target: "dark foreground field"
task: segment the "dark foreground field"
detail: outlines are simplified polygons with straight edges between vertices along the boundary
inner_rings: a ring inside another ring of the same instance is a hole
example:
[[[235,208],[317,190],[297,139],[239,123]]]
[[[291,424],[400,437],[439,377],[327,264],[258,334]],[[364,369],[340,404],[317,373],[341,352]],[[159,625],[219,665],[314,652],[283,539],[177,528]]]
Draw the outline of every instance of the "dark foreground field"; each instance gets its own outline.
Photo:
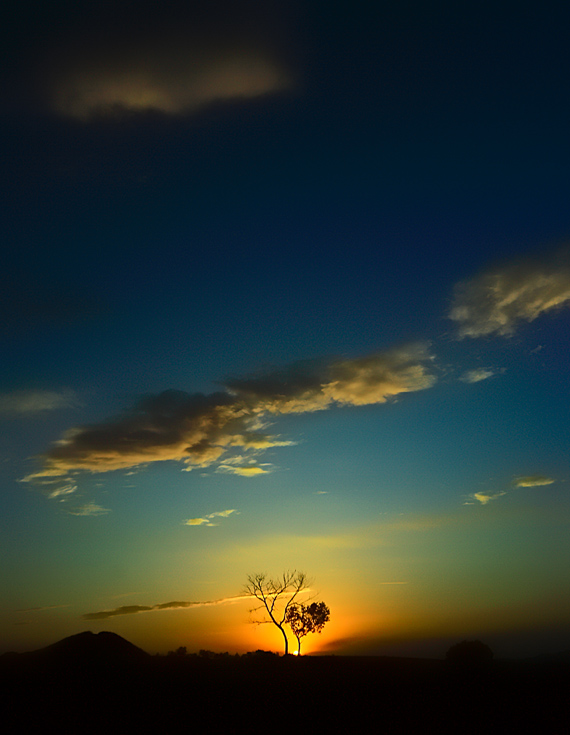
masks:
[[[542,733],[570,733],[570,667],[567,660],[499,662],[480,668],[451,666],[444,661],[379,657],[308,657],[283,659],[266,653],[243,656],[149,656],[114,634],[81,634],[32,654],[6,655],[0,659],[0,679],[4,733],[37,733],[53,729],[60,734],[89,733],[177,733],[183,732],[238,733],[370,732],[387,733],[512,733],[529,730]]]

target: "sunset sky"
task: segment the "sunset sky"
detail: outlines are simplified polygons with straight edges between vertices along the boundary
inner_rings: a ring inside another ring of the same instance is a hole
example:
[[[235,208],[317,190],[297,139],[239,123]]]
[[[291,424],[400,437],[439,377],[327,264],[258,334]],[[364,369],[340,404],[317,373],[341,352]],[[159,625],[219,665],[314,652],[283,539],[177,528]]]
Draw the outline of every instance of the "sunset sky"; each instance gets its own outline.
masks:
[[[3,146],[2,217],[4,224],[0,335],[0,650],[31,650],[84,630],[112,630],[153,654],[179,647],[236,652],[283,649],[279,630],[255,623],[243,591],[249,574],[301,569],[311,578],[310,596],[330,606],[331,623],[303,644],[307,653],[443,655],[454,641],[480,637],[501,657],[570,649],[570,437],[568,336],[570,329],[570,53],[567,45],[570,14],[566,3],[316,2],[269,0],[179,2],[23,0],[2,11],[0,126]]]

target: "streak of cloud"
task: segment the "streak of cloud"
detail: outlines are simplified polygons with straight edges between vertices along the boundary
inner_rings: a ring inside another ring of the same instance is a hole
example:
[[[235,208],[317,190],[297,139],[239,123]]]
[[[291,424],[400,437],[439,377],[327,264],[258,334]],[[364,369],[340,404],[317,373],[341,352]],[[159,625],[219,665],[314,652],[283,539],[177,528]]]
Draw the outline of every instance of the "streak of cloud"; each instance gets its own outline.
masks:
[[[124,606],[118,608],[90,613],[86,613],[80,617],[84,620],[102,620],[118,616],[129,615],[147,612],[204,607],[235,603],[244,600],[251,600],[251,595],[238,595],[234,596],[207,601],[174,601],[158,604],[151,606],[136,605]]]
[[[74,508],[67,511],[70,515],[81,516],[94,516],[103,515],[109,513],[110,509],[105,508],[98,505],[92,502],[90,502],[84,505]]]
[[[14,612],[26,613],[31,612],[36,612],[57,609],[62,609],[70,607],[69,603],[68,604],[60,605],[40,606],[21,609],[14,610]]]
[[[514,478],[513,483],[514,487],[531,487],[544,486],[552,484],[555,482],[555,479],[546,476],[538,475],[533,475],[529,476],[519,476]]]
[[[227,391],[204,395],[171,390],[144,398],[122,416],[98,424],[71,429],[43,455],[43,468],[23,479],[40,485],[47,484],[77,471],[102,472],[131,468],[157,461],[173,460],[182,462],[186,470],[214,465],[223,466],[225,471],[251,477],[268,471],[259,466],[243,466],[241,461],[224,463],[222,455],[238,447],[245,452],[258,453],[269,448],[289,445],[294,443],[266,433],[264,420],[280,414],[310,412],[349,405],[383,404],[403,393],[427,389],[435,384],[437,378],[428,370],[432,359],[425,345],[414,344],[361,358],[295,364],[265,376],[227,381]]]
[[[542,261],[520,261],[491,269],[469,280],[456,285],[449,318],[456,323],[458,336],[475,338],[490,335],[511,336],[521,323],[533,321],[542,314],[570,304],[570,267],[567,253]]]
[[[69,390],[59,391],[33,390],[23,390],[0,394],[0,416],[21,415],[26,415],[65,408],[73,407],[74,403],[74,393]]]
[[[270,471],[258,466],[251,466],[247,467],[222,464],[218,468],[217,472],[222,472],[239,475],[245,477],[252,477],[267,473]]]
[[[47,492],[47,496],[51,499],[71,494],[77,491],[77,485],[70,483],[69,484],[61,485],[52,490]]]

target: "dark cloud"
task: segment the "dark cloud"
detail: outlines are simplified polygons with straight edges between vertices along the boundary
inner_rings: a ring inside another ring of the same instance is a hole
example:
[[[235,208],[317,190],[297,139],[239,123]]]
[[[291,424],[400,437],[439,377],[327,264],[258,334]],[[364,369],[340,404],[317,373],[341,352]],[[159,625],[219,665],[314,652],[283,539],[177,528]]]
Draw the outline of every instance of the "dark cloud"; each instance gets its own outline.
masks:
[[[267,418],[280,414],[310,412],[328,409],[334,406],[384,403],[402,393],[422,390],[433,386],[437,378],[428,370],[431,359],[426,345],[414,344],[360,358],[315,363],[308,369],[304,363],[248,380],[228,381],[228,391],[204,395],[172,390],[143,398],[133,409],[114,419],[95,425],[73,428],[43,456],[43,469],[25,478],[33,482],[53,484],[54,477],[69,484],[69,474],[78,471],[103,472],[128,468],[157,461],[171,460],[183,462],[187,468],[212,466],[227,451],[237,448],[256,452],[293,443],[265,433]],[[264,470],[248,468],[243,475],[261,474]]]
[[[247,599],[251,599],[250,595],[239,595],[235,596],[206,601],[172,601],[151,606],[143,606],[139,605],[123,606],[118,608],[91,613],[87,613],[81,616],[83,620],[102,620],[118,616],[136,614],[145,612],[171,610],[211,606],[215,606],[223,604],[229,604]]]
[[[150,611],[154,609],[153,607],[136,605],[124,606],[111,610],[84,614],[81,619],[88,620],[98,620],[116,616],[127,615]]]

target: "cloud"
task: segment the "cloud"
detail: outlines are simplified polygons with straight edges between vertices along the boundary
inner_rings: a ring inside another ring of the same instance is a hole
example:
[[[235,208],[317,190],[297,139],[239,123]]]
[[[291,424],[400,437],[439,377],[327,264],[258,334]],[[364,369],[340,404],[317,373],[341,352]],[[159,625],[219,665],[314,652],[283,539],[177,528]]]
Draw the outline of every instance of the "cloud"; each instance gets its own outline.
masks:
[[[489,504],[489,502],[507,494],[507,491],[499,491],[494,493],[484,492],[478,492],[474,493],[471,497],[479,502],[483,505]]]
[[[233,513],[239,512],[235,509],[227,509],[229,510],[225,510],[217,512],[212,513],[209,517],[227,517]]]
[[[515,477],[512,484],[516,487],[529,487],[544,486],[552,484],[556,481],[555,479],[540,475],[533,475],[529,476],[523,476]]]
[[[111,511],[92,502],[86,504],[67,511],[69,514],[79,516],[93,516],[102,515]]]
[[[459,379],[463,382],[470,383],[474,383],[482,381],[487,379],[491,377],[496,374],[493,369],[487,368],[479,368],[466,371]]]
[[[85,614],[80,617],[84,620],[102,620],[117,616],[137,614],[147,612],[214,606],[225,604],[230,604],[244,600],[251,600],[251,595],[238,595],[230,597],[207,601],[173,601],[150,606],[135,605],[127,606],[123,606],[118,608]]]
[[[147,612],[153,610],[153,607],[136,605],[132,605],[130,606],[124,606],[111,610],[85,614],[80,617],[86,620],[93,620],[104,619],[117,616],[134,614],[142,612]]]
[[[237,509],[229,509],[221,511],[214,512],[202,518],[195,518],[184,521],[184,525],[195,526],[205,525],[208,526],[214,526],[219,525],[210,521],[215,518],[219,517],[222,518],[226,518],[230,515],[234,513],[238,513]]]
[[[68,408],[74,405],[74,394],[71,390],[57,391],[35,390],[23,390],[0,394],[0,415],[24,415],[65,408]]]
[[[246,50],[229,50],[225,57],[208,59],[200,64],[189,55],[174,70],[149,67],[150,60],[136,54],[132,59],[116,62],[101,70],[95,64],[82,70],[74,70],[62,75],[57,81],[53,95],[52,106],[57,113],[83,120],[126,112],[157,111],[170,115],[189,114],[218,101],[252,98],[286,89],[290,84],[287,74],[271,59]]]
[[[115,8],[100,12],[102,24],[91,23],[89,31],[77,31],[58,50],[54,49],[42,76],[51,109],[57,114],[85,121],[102,116],[153,111],[168,115],[187,115],[218,102],[252,98],[289,89],[293,84],[291,75],[278,50],[281,19],[269,10],[260,13],[258,3],[245,1],[241,3],[222,2],[209,9],[207,4],[196,7],[194,3],[185,3],[176,8],[161,6],[159,13],[150,8],[136,14]]]
[[[478,337],[495,334],[506,336],[511,336],[522,322],[531,322],[542,314],[570,304],[570,267],[567,254],[563,254],[545,261],[520,261],[491,269],[470,280],[457,284],[449,316],[456,324],[459,338]]]
[[[72,428],[42,456],[43,468],[23,479],[43,486],[61,478],[61,482],[77,471],[102,472],[132,468],[153,462],[171,460],[183,463],[185,469],[218,465],[225,471],[250,477],[268,472],[260,466],[243,466],[241,459],[231,462],[220,458],[227,452],[230,459],[232,450],[237,447],[247,452],[257,453],[270,448],[290,445],[294,443],[266,433],[266,419],[281,414],[308,412],[349,405],[383,404],[403,393],[423,390],[434,385],[437,378],[428,370],[432,359],[425,345],[406,346],[361,358],[298,363],[268,374],[251,378],[227,380],[227,391],[204,395],[171,390],[145,397],[123,415],[98,424]]]
[[[217,525],[210,522],[205,518],[192,518],[194,519],[189,519],[185,521],[185,525],[193,526],[206,525],[212,526]]]

